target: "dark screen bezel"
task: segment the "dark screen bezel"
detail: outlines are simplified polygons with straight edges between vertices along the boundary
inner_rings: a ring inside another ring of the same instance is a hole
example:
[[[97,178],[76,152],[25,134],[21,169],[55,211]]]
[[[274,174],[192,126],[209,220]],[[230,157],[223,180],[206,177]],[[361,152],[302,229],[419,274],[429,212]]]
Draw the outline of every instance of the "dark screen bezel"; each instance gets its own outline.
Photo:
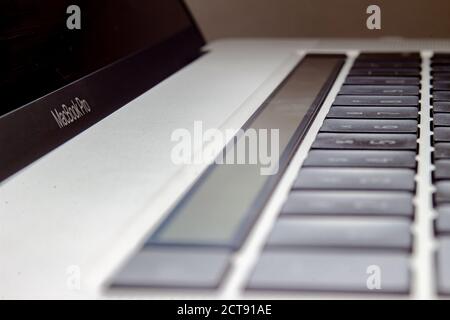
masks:
[[[100,121],[150,89],[203,54],[201,49],[206,43],[200,30],[187,6],[183,0],[179,0],[190,21],[190,27],[186,29],[160,44],[149,48],[144,48],[139,52],[100,69],[38,99],[0,117],[0,148],[2,154],[0,158],[0,185],[4,180]],[[60,108],[62,104],[68,105],[76,98],[84,99],[88,101],[93,111],[64,128],[60,128],[50,112]],[[151,74],[142,72],[144,64],[147,70],[152,70]]]

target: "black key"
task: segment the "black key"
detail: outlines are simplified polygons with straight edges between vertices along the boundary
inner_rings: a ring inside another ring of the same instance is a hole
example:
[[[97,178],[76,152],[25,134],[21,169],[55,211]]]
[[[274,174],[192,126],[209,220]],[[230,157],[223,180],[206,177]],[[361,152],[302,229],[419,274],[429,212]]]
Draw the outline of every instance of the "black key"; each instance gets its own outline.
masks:
[[[438,216],[436,222],[436,233],[440,235],[445,234],[450,234],[450,206],[442,206],[437,208]]]
[[[312,150],[309,154],[303,165],[305,167],[368,167],[372,168],[376,167],[381,168],[416,168],[416,155],[414,152],[406,151],[382,151],[378,150],[374,151],[364,150],[366,151],[354,150]]]
[[[433,94],[433,101],[450,101],[450,91],[434,91]]]
[[[339,106],[362,106],[366,105],[373,106],[419,106],[419,98],[415,96],[351,96],[341,95],[336,98],[334,105]]]
[[[412,76],[416,77],[421,75],[421,70],[416,68],[405,68],[401,69],[397,68],[371,68],[365,69],[353,68],[349,73],[350,76],[397,76],[401,77]]]
[[[435,166],[436,168],[434,172],[434,178],[437,180],[450,179],[450,160],[438,160],[437,162],[436,160]]]
[[[268,247],[286,248],[290,247],[297,248],[307,247],[316,248],[359,248],[382,249],[410,250],[412,246],[411,225],[410,220],[399,218],[345,218],[339,217],[335,218],[331,217],[313,218],[283,217],[277,221],[267,243]]]
[[[342,95],[370,95],[375,96],[379,95],[384,96],[413,96],[417,95],[418,97],[420,91],[418,86],[380,86],[358,85],[344,85],[339,93]]]
[[[434,126],[450,126],[450,114],[444,113],[435,113],[433,117],[433,122]]]
[[[450,181],[440,181],[435,184],[436,188],[435,199],[435,201],[437,205],[446,204],[450,203]]]
[[[328,114],[328,118],[345,118],[349,119],[353,118],[370,119],[418,119],[418,115],[419,111],[417,107],[343,107],[335,106],[330,109]]]
[[[135,255],[115,277],[113,283],[113,287],[165,288],[174,289],[214,289],[218,288],[229,266],[230,253],[225,250],[211,250],[162,248],[158,249],[154,248],[144,250]]]
[[[432,67],[432,72],[448,72],[446,73],[450,72],[450,65],[444,65],[440,64],[442,65],[436,65]]]
[[[437,160],[442,159],[450,159],[450,143],[436,143],[435,146],[434,158]]]
[[[433,90],[450,91],[450,82],[437,81],[433,83]]]
[[[347,292],[380,293],[408,293],[410,289],[409,257],[407,253],[397,252],[373,253],[361,251],[355,252],[336,251],[322,252],[299,251],[295,250],[281,251],[266,250],[262,254],[248,283],[247,290],[279,291]],[[374,287],[368,281],[370,273],[375,271],[381,273],[379,287]]]
[[[450,113],[450,102],[434,102],[433,107],[433,112],[436,113]]]
[[[374,61],[396,61],[400,62],[421,61],[422,59],[420,53],[414,52],[413,53],[409,52],[391,53],[392,52],[387,53],[379,52],[364,52],[366,53],[362,53],[358,56],[357,61],[368,61],[366,60]]]
[[[359,169],[355,168],[303,168],[300,172],[293,186],[294,190],[384,190],[407,191],[414,191],[415,187],[415,171],[408,169],[374,169],[363,168]]]
[[[440,239],[438,255],[437,256],[437,274],[438,288],[439,294],[446,295],[450,295],[450,237],[445,237]]]
[[[392,85],[396,86],[407,85],[420,85],[420,77],[377,77],[371,76],[373,77],[365,76],[367,77],[355,76],[351,76],[346,79],[345,84],[350,85]]]
[[[450,142],[450,127],[436,127],[434,130],[434,141],[437,142]]]
[[[421,67],[421,62],[419,61],[401,62],[397,61],[369,61],[359,60],[354,63],[353,67],[354,69],[359,68],[371,69],[376,68],[416,68],[420,69]]]
[[[355,119],[357,120],[349,119],[326,119],[321,129],[321,132],[343,132],[366,133],[418,133],[418,122],[415,120],[373,120]]]
[[[417,136],[412,134],[343,134],[319,133],[313,147],[315,149],[355,149],[384,150],[417,150]]]
[[[372,191],[368,192],[354,191],[292,191],[289,195],[287,200],[281,212],[282,215],[299,216],[364,216],[399,216],[412,218],[414,214],[413,199],[413,194],[406,192],[376,192]]]
[[[433,77],[433,82],[446,81],[450,81],[450,74],[438,73],[439,74],[434,74]]]

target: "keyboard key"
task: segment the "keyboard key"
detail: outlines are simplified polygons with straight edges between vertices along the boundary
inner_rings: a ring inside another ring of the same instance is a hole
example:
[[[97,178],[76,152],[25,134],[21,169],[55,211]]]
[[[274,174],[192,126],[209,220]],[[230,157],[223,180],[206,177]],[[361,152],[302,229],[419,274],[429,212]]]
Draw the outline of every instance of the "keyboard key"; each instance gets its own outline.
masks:
[[[300,190],[385,190],[408,191],[414,191],[415,187],[415,171],[407,169],[371,169],[341,168],[303,168],[300,172],[294,184],[293,189]]]
[[[343,132],[366,133],[413,133],[417,134],[418,130],[418,122],[415,120],[372,120],[358,119],[354,120],[348,119],[326,119],[321,129],[321,132]]]
[[[290,247],[310,247],[333,248],[364,248],[385,249],[410,250],[412,246],[411,223],[408,219],[392,218],[388,219],[382,218],[310,218],[284,217],[277,221],[268,241],[268,246],[281,248]]]
[[[412,96],[419,95],[419,86],[372,86],[366,85],[362,86],[358,85],[344,85],[339,93],[342,95],[377,95],[386,96],[390,95],[397,96]]]
[[[450,295],[450,238],[446,237],[441,239],[439,245],[439,249],[437,257],[437,270],[438,290],[440,294],[445,295]]]
[[[433,94],[433,101],[450,101],[450,92],[448,91],[434,91]]]
[[[433,90],[439,90],[446,91],[450,91],[450,82],[442,82],[437,81],[433,82]]]
[[[336,98],[334,105],[339,106],[362,106],[366,105],[373,106],[419,106],[419,98],[415,96],[351,96],[341,95]]]
[[[437,113],[439,114],[434,114],[433,118],[433,124],[436,126],[450,126],[450,114],[442,113]]]
[[[365,69],[382,68],[398,68],[402,69],[407,68],[416,68],[420,70],[421,68],[421,62],[419,61],[399,62],[401,61],[372,61],[356,60],[353,66],[354,69],[361,68]]]
[[[450,81],[450,74],[444,73],[435,73],[433,76],[433,82],[440,81]]]
[[[364,149],[387,150],[417,150],[417,136],[412,134],[346,134],[324,133],[319,133],[313,147],[315,149]]]
[[[438,216],[436,222],[436,233],[440,235],[445,234],[450,234],[450,206],[443,206],[438,208],[437,207]]]
[[[433,107],[433,112],[436,113],[450,113],[450,102],[434,102]]]
[[[436,183],[435,203],[438,205],[449,203],[450,203],[450,181],[440,181]]]
[[[416,62],[420,62],[422,59],[420,53],[416,52],[404,52],[396,53],[388,52],[390,53],[382,52],[365,52],[358,55],[357,61],[388,61],[409,62],[413,61]]]
[[[435,164],[434,178],[437,180],[450,179],[450,160],[437,160]]]
[[[185,248],[181,249],[163,248],[159,249],[153,248],[143,250],[133,257],[128,263],[115,277],[113,283],[113,287],[141,287],[154,288],[183,289],[214,289],[218,288],[229,266],[229,251],[196,249],[189,249]]]
[[[248,290],[334,292],[394,293],[409,293],[410,286],[409,256],[405,253],[392,253],[388,252],[380,253],[333,251],[327,252],[291,251],[278,251],[268,250],[263,252],[256,266],[248,284]],[[374,272],[380,272],[380,282],[377,290],[370,283],[370,275]]]
[[[328,114],[328,118],[336,118],[359,119],[418,119],[418,115],[419,111],[417,107],[345,107],[333,106],[330,110]]]
[[[292,191],[289,196],[282,210],[282,215],[305,216],[325,215],[332,216],[400,216],[412,218],[414,214],[413,199],[413,194],[406,192],[374,192],[346,191]]]
[[[450,143],[436,143],[435,146],[434,158],[437,160],[442,159],[450,159]]]
[[[363,151],[345,150],[312,150],[309,154],[303,165],[305,167],[363,167],[398,168],[416,168],[416,155],[414,152],[406,151],[371,151],[367,150]]]
[[[410,76],[420,76],[421,70],[417,68],[402,68],[404,69],[396,68],[369,68],[365,69],[357,68],[353,68],[349,73],[350,76],[397,76],[401,77]]]
[[[350,85],[420,85],[420,77],[379,77],[369,76],[363,77],[359,76],[350,76],[346,79],[345,84]]]
[[[450,142],[450,127],[436,127],[434,130],[434,137],[433,137],[435,142]]]

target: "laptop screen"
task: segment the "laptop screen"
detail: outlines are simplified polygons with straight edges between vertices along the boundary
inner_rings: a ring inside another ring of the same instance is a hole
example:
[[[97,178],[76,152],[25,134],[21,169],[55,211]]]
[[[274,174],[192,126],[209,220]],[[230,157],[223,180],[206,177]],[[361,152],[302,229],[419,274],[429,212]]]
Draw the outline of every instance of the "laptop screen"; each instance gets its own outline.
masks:
[[[84,0],[80,1],[56,0],[35,1],[27,0],[23,1],[7,1],[1,4],[0,16],[6,32],[5,50],[1,50],[3,68],[0,84],[0,116],[28,103],[78,79],[133,53],[158,44],[176,34],[190,27],[192,22],[181,2],[177,0],[158,0],[154,1],[130,0]]]
[[[11,175],[95,124],[159,83],[200,56],[204,40],[182,0],[46,0],[40,1],[22,0],[18,1],[0,1],[0,150],[9,150],[0,156],[0,182]]]

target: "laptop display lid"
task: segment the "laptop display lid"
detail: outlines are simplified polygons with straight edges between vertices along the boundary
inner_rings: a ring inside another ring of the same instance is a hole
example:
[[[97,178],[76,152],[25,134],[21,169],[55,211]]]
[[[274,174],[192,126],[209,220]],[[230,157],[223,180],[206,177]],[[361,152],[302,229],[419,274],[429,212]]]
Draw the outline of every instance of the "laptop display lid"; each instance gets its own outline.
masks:
[[[197,58],[201,53],[201,47],[206,43],[182,0],[70,0],[47,0],[41,1],[23,0],[19,1],[2,1],[0,7],[0,182],[109,115]]]

